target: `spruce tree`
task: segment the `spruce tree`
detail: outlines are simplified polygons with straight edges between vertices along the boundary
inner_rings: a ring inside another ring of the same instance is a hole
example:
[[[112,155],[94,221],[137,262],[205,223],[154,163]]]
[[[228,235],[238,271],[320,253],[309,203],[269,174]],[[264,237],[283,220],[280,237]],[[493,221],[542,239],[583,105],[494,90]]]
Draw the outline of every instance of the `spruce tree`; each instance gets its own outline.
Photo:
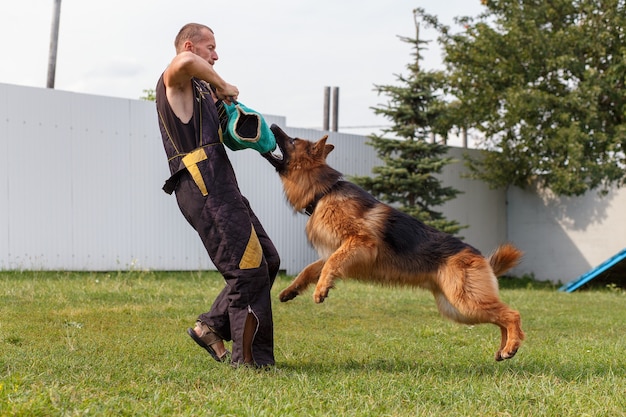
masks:
[[[454,161],[446,155],[449,148],[443,143],[438,143],[431,139],[435,134],[446,139],[448,131],[445,114],[446,105],[442,97],[444,84],[443,74],[438,71],[422,71],[420,67],[422,45],[426,42],[419,40],[419,24],[416,16],[416,38],[400,37],[402,41],[411,43],[414,48],[412,56],[416,59],[406,67],[409,71],[407,76],[397,75],[400,86],[376,85],[375,89],[379,95],[386,95],[389,99],[388,104],[373,108],[374,112],[384,116],[392,122],[392,126],[382,130],[382,135],[371,134],[367,143],[375,148],[378,156],[384,164],[373,168],[373,176],[353,177],[353,181],[382,201],[387,203],[427,224],[447,233],[454,234],[466,226],[460,226],[457,221],[448,220],[434,208],[456,197],[459,191],[451,187],[445,187],[435,175],[442,172],[443,167]]]

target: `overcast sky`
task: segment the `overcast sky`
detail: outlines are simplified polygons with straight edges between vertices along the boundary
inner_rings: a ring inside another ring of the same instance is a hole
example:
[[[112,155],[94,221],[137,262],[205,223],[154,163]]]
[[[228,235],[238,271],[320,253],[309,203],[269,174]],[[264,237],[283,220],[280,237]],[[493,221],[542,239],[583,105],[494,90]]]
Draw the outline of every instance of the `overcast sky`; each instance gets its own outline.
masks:
[[[143,95],[143,90],[153,88],[158,78],[174,54],[173,39],[182,25],[191,21],[207,24],[216,32],[217,50],[220,58],[215,67],[222,77],[240,89],[240,101],[265,114],[285,116],[290,127],[322,128],[324,86],[339,86],[339,130],[346,133],[368,134],[390,121],[373,115],[372,107],[386,102],[386,97],[378,96],[373,85],[396,84],[395,74],[406,73],[406,66],[411,60],[411,46],[399,40],[398,36],[414,37],[415,31],[412,10],[419,6],[454,28],[454,17],[475,16],[483,11],[479,0],[282,0],[225,0],[220,2],[205,0],[62,0],[60,29],[55,86],[58,90],[136,99]],[[0,38],[2,57],[0,68],[0,82],[45,88],[54,0],[1,0],[0,5]],[[424,67],[435,68],[441,65],[441,56],[432,31],[422,30],[422,39],[432,40],[423,62]]]

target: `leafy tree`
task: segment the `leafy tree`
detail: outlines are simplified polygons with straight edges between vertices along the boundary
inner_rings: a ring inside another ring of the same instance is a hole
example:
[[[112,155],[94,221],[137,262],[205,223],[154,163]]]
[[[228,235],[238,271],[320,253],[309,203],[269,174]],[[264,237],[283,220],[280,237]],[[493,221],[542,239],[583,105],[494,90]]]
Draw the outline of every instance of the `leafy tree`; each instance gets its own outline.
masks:
[[[393,122],[392,127],[383,130],[383,135],[391,134],[395,139],[390,139],[380,135],[370,135],[368,144],[375,148],[378,156],[385,164],[373,168],[374,177],[355,177],[351,179],[381,200],[393,205],[402,211],[440,230],[454,234],[463,228],[457,222],[448,220],[434,208],[455,197],[460,192],[450,187],[444,187],[435,175],[441,172],[444,166],[452,162],[451,158],[445,156],[448,148],[445,144],[429,142],[431,134],[447,135],[448,127],[443,127],[445,118],[445,103],[440,96],[443,79],[441,72],[420,70],[419,63],[421,59],[420,51],[424,42],[419,39],[419,26],[416,20],[417,35],[415,39],[401,37],[402,41],[411,43],[416,51],[412,54],[416,61],[407,66],[408,76],[396,75],[400,85],[375,85],[376,92],[389,96],[388,104],[373,108],[374,112],[384,116]]]
[[[144,95],[140,97],[140,99],[148,101],[155,101],[156,99],[156,93],[154,89],[144,89],[143,91]]]
[[[626,108],[626,0],[481,0],[485,11],[476,18],[463,17],[457,20],[465,29],[456,34],[420,9],[418,13],[440,31],[439,40],[443,47],[450,94],[454,97],[454,125],[477,129],[484,134],[483,149],[495,151],[486,153],[483,160],[470,160],[469,164],[475,176],[497,186],[513,185],[523,187],[536,182],[560,195],[581,195],[593,188],[605,193],[611,185],[623,185],[625,180]]]

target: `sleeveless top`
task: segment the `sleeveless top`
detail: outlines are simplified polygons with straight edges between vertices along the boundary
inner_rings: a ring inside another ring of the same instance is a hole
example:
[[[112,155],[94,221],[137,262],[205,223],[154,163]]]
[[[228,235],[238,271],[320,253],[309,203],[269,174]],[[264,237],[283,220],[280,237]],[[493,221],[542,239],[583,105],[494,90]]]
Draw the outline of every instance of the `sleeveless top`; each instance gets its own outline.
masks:
[[[221,131],[217,109],[212,97],[209,84],[193,77],[190,81],[193,85],[194,97],[194,104],[193,115],[188,123],[183,123],[173,111],[167,99],[164,82],[162,74],[158,81],[156,89],[156,104],[163,143],[168,160],[171,176],[163,187],[164,191],[171,194],[176,187],[180,174],[189,168],[182,159],[195,150],[199,150],[216,145],[221,146]]]

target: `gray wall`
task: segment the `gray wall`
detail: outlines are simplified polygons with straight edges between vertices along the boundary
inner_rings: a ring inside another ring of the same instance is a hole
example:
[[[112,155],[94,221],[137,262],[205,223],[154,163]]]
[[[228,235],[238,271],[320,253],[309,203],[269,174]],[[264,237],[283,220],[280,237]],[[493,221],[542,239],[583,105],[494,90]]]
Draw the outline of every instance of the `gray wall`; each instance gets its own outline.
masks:
[[[565,283],[570,281],[600,264],[626,247],[626,188],[615,189],[606,196],[601,197],[594,190],[581,197],[556,197],[546,190],[535,189],[526,191],[514,187],[508,191],[508,234],[525,252],[524,262],[514,271],[518,274],[532,273],[539,279]]]
[[[197,236],[179,212],[174,196],[167,195],[160,189],[168,173],[153,103],[43,89],[0,84],[0,269],[99,270],[151,269],[160,270],[196,270],[213,268]],[[461,232],[467,241],[487,254],[500,242],[513,241],[527,253],[517,273],[533,272],[538,278],[568,281],[624,247],[623,209],[626,195],[621,189],[602,201],[592,196],[576,199],[548,200],[537,192],[491,190],[483,183],[461,178],[463,163],[447,166],[441,179],[464,193],[443,207],[444,215],[470,227]],[[272,167],[253,150],[229,153],[241,187],[281,253],[282,268],[292,275],[317,257],[304,237],[304,227],[307,217],[293,212],[285,202],[279,180]],[[378,162],[373,149],[365,145],[366,137],[330,132],[329,142],[337,146],[328,159],[330,164],[347,175],[367,175]],[[325,132],[287,127],[284,117],[266,115],[268,122],[280,124],[290,135],[318,140]],[[452,148],[450,154],[461,161],[463,153],[476,151]]]

